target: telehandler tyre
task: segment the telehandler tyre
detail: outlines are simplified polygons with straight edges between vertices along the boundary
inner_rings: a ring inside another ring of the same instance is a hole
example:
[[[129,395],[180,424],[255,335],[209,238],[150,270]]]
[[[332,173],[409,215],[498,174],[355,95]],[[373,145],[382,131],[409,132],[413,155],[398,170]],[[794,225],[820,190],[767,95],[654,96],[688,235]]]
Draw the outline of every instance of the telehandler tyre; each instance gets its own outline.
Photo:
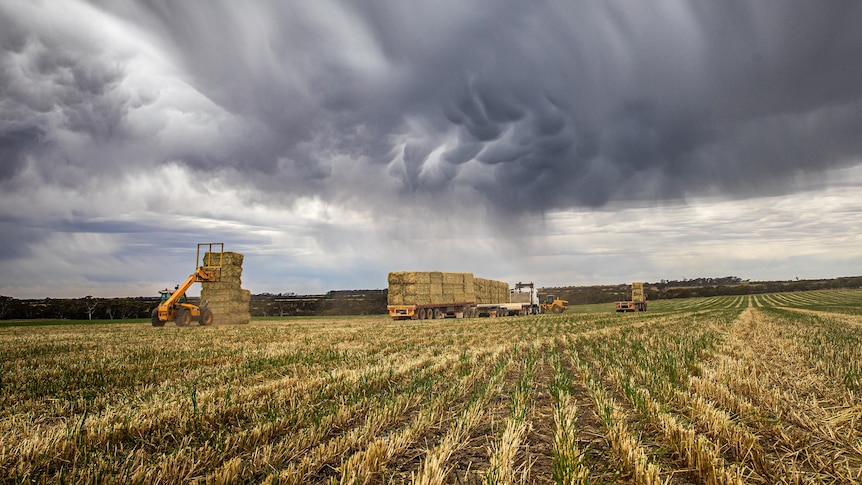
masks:
[[[189,325],[191,321],[191,314],[189,310],[184,307],[179,307],[176,312],[176,325],[179,327],[185,327]]]
[[[151,317],[152,326],[157,327],[163,327],[165,324],[165,322],[160,320],[158,316],[158,308],[154,308],[152,312]]]
[[[213,324],[213,315],[212,311],[207,308],[201,309],[199,320],[199,324],[203,326],[207,326]]]

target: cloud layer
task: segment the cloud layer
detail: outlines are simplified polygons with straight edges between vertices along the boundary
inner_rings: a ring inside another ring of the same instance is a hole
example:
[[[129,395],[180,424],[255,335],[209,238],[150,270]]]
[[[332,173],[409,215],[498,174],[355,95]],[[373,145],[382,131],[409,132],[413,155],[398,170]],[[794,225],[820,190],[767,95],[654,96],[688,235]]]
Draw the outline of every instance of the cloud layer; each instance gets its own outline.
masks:
[[[138,243],[153,255],[198,241],[183,229],[242,242],[250,237],[269,244],[298,227],[315,235],[314,251],[352,254],[354,263],[397,240],[416,258],[423,239],[447,238],[455,226],[464,247],[523,226],[543,236],[547,217],[568,212],[677,205],[709,197],[743,201],[835,187],[835,172],[858,166],[862,158],[862,6],[856,2],[754,4],[747,2],[473,1],[159,2],[60,2],[11,1],[0,4],[0,218],[0,261],[16,262],[66,233],[63,245],[87,235],[119,244],[108,254],[121,255],[136,236],[158,234],[164,240]],[[371,258],[352,271],[354,280],[375,262]]]

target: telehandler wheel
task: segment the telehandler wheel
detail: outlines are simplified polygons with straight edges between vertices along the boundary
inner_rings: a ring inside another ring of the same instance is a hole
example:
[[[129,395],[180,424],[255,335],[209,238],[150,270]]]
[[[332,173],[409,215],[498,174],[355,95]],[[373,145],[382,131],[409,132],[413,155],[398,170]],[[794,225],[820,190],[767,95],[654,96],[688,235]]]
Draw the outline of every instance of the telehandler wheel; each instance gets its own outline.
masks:
[[[213,324],[213,315],[212,311],[207,308],[201,310],[201,313],[199,319],[199,324],[203,326],[207,326]]]
[[[552,308],[552,312],[555,313],[561,313],[563,308],[557,305],[554,305]]]
[[[160,320],[158,316],[158,308],[154,308],[152,312],[151,317],[152,326],[157,327],[163,327],[165,324],[165,322]]]
[[[184,307],[179,307],[176,312],[176,325],[179,327],[185,327],[189,325],[191,321],[191,314],[189,310]]]

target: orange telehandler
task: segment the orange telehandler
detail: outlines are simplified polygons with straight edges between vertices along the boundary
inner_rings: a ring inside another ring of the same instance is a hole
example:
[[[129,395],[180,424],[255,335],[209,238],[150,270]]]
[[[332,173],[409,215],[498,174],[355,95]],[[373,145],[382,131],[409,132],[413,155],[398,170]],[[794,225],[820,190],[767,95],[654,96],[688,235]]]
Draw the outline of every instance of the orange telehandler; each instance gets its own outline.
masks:
[[[213,321],[213,313],[207,307],[207,301],[200,307],[186,302],[186,291],[196,282],[218,282],[221,274],[221,266],[223,251],[223,243],[199,243],[197,247],[196,266],[195,272],[188,277],[182,284],[176,286],[174,291],[166,289],[160,291],[161,300],[158,306],[152,312],[152,325],[156,327],[163,327],[167,321],[175,321],[178,328],[187,326],[193,321],[198,321],[200,325],[211,325]]]

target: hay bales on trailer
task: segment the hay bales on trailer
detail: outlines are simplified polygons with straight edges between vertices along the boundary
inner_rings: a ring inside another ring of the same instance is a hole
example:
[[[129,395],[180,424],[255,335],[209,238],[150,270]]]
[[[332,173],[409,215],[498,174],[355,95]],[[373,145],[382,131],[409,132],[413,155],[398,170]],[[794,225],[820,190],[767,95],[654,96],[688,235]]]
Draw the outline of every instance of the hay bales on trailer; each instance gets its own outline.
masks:
[[[481,278],[474,278],[474,282],[476,299],[476,304],[489,304],[508,303],[510,299],[508,283],[500,281]]]
[[[474,277],[472,273],[449,272],[413,272],[402,271],[388,273],[388,305],[426,305],[473,302],[479,304],[505,303],[509,301],[509,288],[506,282]]]
[[[441,304],[459,302],[475,302],[474,281],[472,273],[431,272],[415,272],[401,271],[389,273],[388,280],[389,285],[388,298],[388,305],[420,305]]]
[[[202,282],[201,299],[201,305],[206,304],[213,313],[215,324],[247,324],[250,320],[250,291],[241,288],[242,263],[244,258],[242,254],[234,252],[212,253],[207,252],[204,256],[203,261],[204,266],[217,266],[221,264],[220,276],[217,282]]]
[[[631,300],[637,302],[641,302],[645,301],[644,287],[643,282],[633,282],[632,285],[632,296]]]

